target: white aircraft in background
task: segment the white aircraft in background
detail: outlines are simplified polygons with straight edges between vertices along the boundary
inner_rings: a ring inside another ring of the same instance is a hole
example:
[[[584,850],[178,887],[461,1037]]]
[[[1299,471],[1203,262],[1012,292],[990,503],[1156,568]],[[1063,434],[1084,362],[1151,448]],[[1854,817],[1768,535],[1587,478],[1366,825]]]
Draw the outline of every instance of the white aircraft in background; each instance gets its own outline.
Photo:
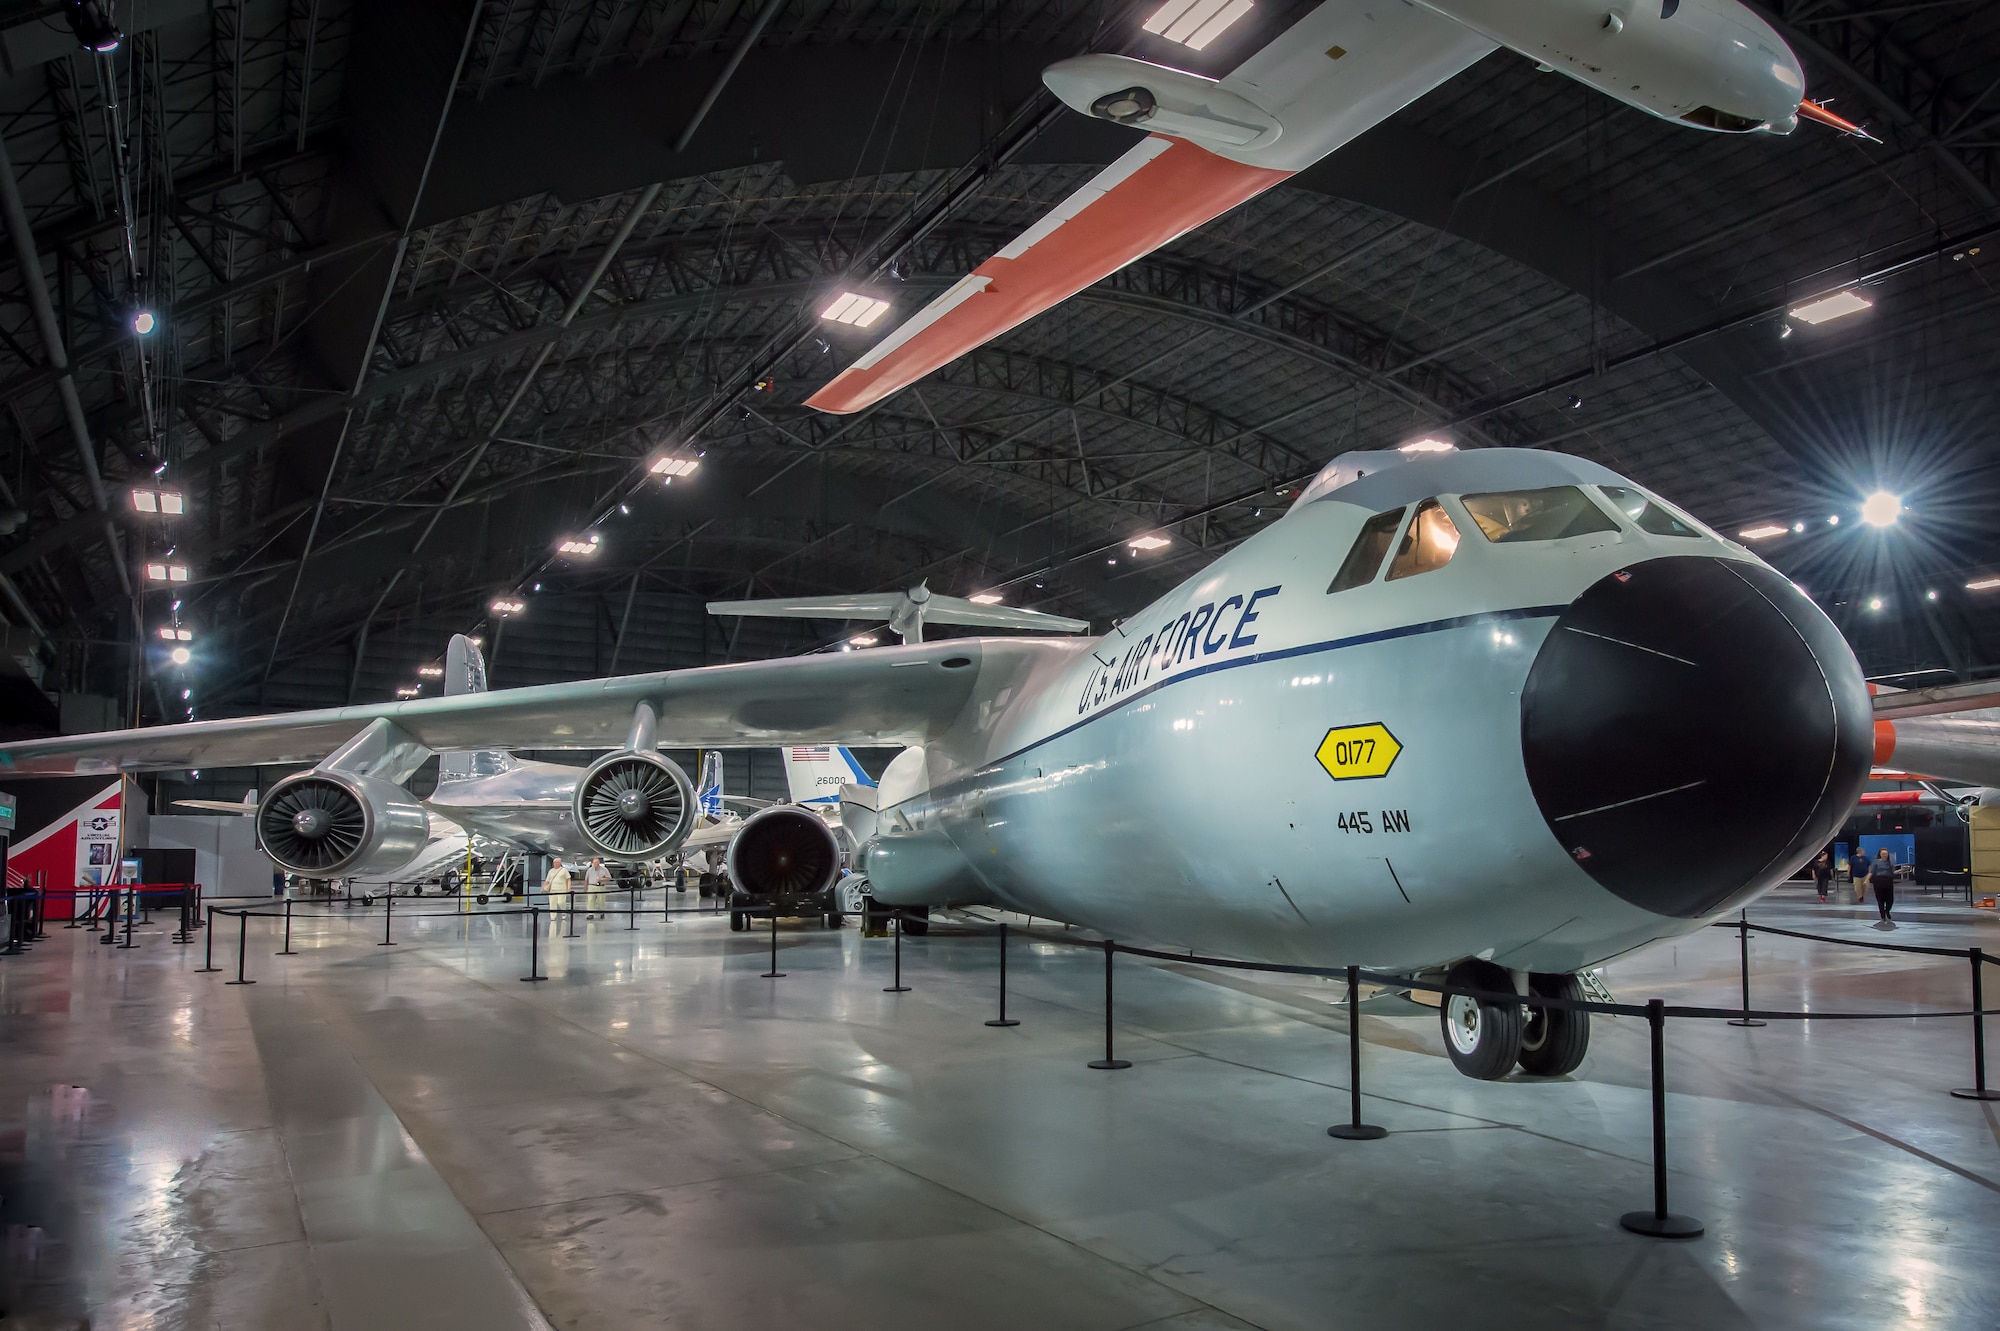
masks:
[[[1219,80],[1118,55],[1090,54],[1058,62],[1043,73],[1044,82],[1065,104],[1087,115],[1148,131],[1145,138],[1019,237],[889,333],[807,401],[833,414],[860,411],[1174,239],[1292,177],[1502,46],[1654,116],[1716,133],[1791,132],[1801,114],[1859,136],[1867,132],[1805,99],[1800,62],[1771,27],[1738,0],[1416,0],[1324,0]],[[1247,0],[1168,0],[1144,25],[1148,31],[1199,50],[1253,10]]]
[[[1990,790],[2000,786],[2000,681],[1989,680],[1904,691],[1880,688],[1875,695],[1875,765],[1939,781],[1970,784]]]
[[[1788,579],[1643,489],[1598,464],[1542,450],[1348,454],[1331,462],[1283,516],[1102,637],[957,639],[510,690],[1,744],[0,771],[28,776],[323,760],[268,792],[258,818],[304,843],[325,839],[334,818],[357,832],[343,855],[355,867],[409,858],[424,806],[400,787],[432,751],[478,746],[606,749],[577,784],[574,800],[641,860],[670,851],[692,829],[693,799],[664,808],[613,774],[663,772],[662,737],[684,746],[859,744],[904,746],[882,776],[862,860],[876,900],[898,907],[985,903],[1139,939],[1247,958],[1443,977],[1471,988],[1576,996],[1578,972],[1654,941],[1690,933],[1782,880],[1821,848],[1854,806],[1871,761],[1871,699],[1838,629]],[[1452,1060],[1471,1076],[1567,1072],[1584,1056],[1585,1018],[1454,995],[1440,1014]],[[781,806],[746,819],[728,854],[736,886],[771,897],[820,891],[839,875],[840,846],[823,818]],[[288,789],[312,791],[327,823],[305,823],[280,802]],[[1697,828],[1702,854],[1673,853]]]

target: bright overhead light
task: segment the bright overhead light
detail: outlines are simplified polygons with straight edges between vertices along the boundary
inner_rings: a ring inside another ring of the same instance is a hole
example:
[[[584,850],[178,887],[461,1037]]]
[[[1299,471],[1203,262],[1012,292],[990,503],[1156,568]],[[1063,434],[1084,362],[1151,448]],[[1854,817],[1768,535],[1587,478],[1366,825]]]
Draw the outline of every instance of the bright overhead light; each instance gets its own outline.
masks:
[[[1982,591],[2000,589],[2000,576],[1993,576],[1965,583],[1966,590]]]
[[[1792,529],[1793,533],[1803,533],[1806,529],[1806,524],[1802,521],[1794,523]]]
[[[558,547],[559,553],[575,556],[594,556],[599,550],[600,537],[595,533],[591,533],[587,538],[569,537],[563,539]]]
[[[1926,600],[1936,601],[1939,595],[1937,591],[1933,590],[1927,590],[1926,595]]]
[[[1254,7],[1251,0],[1169,0],[1143,24],[1144,30],[1197,50],[1202,49]]]
[[[1817,326],[1871,308],[1874,303],[1851,291],[1843,291],[1792,308],[1789,312],[1790,316],[1808,324]]]
[[[185,512],[185,499],[179,491],[140,487],[132,489],[130,493],[131,502],[135,510],[142,513],[178,516]]]
[[[984,592],[972,595],[968,598],[973,604],[988,605],[1001,604],[1002,598],[998,593]]]
[[[192,630],[178,626],[168,625],[160,627],[157,631],[159,638],[164,641],[175,642],[189,642],[193,640]]]
[[[1833,526],[1838,526],[1841,520],[1838,514],[1828,516],[1827,521],[1828,525]]]
[[[1885,528],[1895,524],[1904,510],[1899,497],[1884,491],[1877,491],[1867,497],[1861,509],[1862,520],[1869,525],[1878,528]]]
[[[698,458],[668,454],[656,458],[649,466],[649,474],[662,478],[664,484],[671,484],[675,478],[688,476],[698,469],[700,463]]]
[[[1400,445],[1398,451],[1408,454],[1439,453],[1455,451],[1455,444],[1433,437],[1425,437]]]
[[[1740,537],[1746,540],[1762,540],[1786,534],[1790,529],[1781,524],[1767,523],[1744,529],[1739,532]]]
[[[496,615],[505,616],[520,613],[526,608],[523,600],[502,597],[492,601],[489,608]]]
[[[187,665],[191,659],[191,651],[185,647],[175,647],[170,654],[170,658],[175,665]]]
[[[189,567],[183,564],[163,562],[148,562],[145,566],[145,576],[149,581],[163,583],[184,583],[189,581],[190,576]]]
[[[145,336],[151,334],[157,326],[157,319],[151,311],[142,309],[135,312],[131,319],[131,326],[134,333],[140,336]]]
[[[854,646],[865,647],[876,645],[878,641],[877,636],[870,634],[862,634],[849,638],[848,643]]]
[[[1867,603],[1867,608],[1871,611],[1879,611],[1883,609],[1884,603],[1883,598],[1879,597],[1871,597]]]
[[[1148,534],[1131,540],[1127,543],[1134,552],[1155,550],[1167,547],[1171,542],[1169,538],[1156,534]]]
[[[444,672],[443,667],[435,665],[426,665],[419,668],[418,673],[422,678],[441,678]]]
[[[420,690],[420,686],[406,686],[397,688],[396,693],[397,697],[406,699],[415,697],[419,695]]]
[[[866,329],[879,319],[891,306],[888,301],[846,291],[822,311],[819,316],[824,320]]]
[[[473,647],[483,647],[484,640],[482,636],[469,636],[468,641]]]

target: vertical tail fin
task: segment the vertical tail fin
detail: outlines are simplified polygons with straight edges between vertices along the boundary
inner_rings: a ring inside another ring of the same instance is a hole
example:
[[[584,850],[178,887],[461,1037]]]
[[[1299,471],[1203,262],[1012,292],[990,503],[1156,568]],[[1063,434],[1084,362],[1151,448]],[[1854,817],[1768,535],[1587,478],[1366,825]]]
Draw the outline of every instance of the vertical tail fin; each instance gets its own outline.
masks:
[[[719,819],[724,812],[723,793],[723,754],[719,751],[710,750],[702,752],[697,787],[699,814],[711,820]]]
[[[446,697],[487,692],[486,668],[480,648],[464,634],[454,634],[449,643],[445,668],[445,693]],[[511,755],[501,750],[461,750],[444,753],[440,760],[439,783],[500,774],[516,765]]]
[[[875,785],[848,749],[839,745],[797,745],[784,747],[783,753],[790,796],[795,804],[812,807],[831,808],[839,805],[841,788],[848,784]]]

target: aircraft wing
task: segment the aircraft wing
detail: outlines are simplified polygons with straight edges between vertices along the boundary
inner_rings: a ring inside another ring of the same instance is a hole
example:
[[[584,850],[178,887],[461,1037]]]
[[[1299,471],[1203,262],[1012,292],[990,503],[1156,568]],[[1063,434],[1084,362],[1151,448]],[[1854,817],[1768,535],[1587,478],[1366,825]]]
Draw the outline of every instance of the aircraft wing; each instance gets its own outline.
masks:
[[[1874,693],[1873,710],[1877,720],[1892,720],[2000,707],[2000,680],[1986,680],[1905,691],[1884,690]]]
[[[820,743],[919,745],[949,727],[967,701],[984,659],[1067,649],[1052,641],[958,639],[857,652],[834,653],[297,713],[217,720],[0,744],[0,781],[10,776],[53,776],[314,762],[333,752],[378,718],[386,718],[418,745],[434,751],[465,748],[616,749],[626,744],[636,704],[649,702],[658,710],[658,743],[671,747]]]
[[[195,809],[208,812],[246,816],[254,815],[257,811],[257,806],[253,803],[214,800],[192,799],[177,799],[172,801],[173,807]]]
[[[1089,622],[1025,608],[976,603],[964,598],[930,592],[922,603],[913,602],[908,592],[883,593],[708,602],[707,609],[712,614],[791,618],[892,621],[896,615],[914,605],[921,609],[924,622],[967,626],[1011,628],[1042,632],[1083,632],[1089,629]]]
[[[806,405],[825,412],[845,415],[865,408],[1287,178],[1290,172],[1242,164],[1181,140],[1151,134],[997,253],[900,325],[808,399]]]

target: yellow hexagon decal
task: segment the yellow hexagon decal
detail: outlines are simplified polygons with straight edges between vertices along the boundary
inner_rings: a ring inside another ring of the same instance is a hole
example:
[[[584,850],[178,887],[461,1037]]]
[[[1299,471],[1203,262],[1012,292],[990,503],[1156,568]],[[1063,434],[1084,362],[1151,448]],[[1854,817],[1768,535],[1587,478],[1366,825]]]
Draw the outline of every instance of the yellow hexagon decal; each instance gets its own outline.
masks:
[[[1402,749],[1401,745],[1386,727],[1378,722],[1364,725],[1330,729],[1316,751],[1316,759],[1334,780],[1344,780],[1383,777],[1387,774]]]

